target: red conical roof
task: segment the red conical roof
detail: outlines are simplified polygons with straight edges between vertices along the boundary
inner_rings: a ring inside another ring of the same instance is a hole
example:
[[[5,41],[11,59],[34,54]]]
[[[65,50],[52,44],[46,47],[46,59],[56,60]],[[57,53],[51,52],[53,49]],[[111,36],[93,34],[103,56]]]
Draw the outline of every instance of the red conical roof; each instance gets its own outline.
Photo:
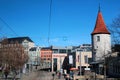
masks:
[[[103,19],[102,14],[100,11],[101,10],[99,10],[97,18],[95,27],[93,33],[92,31],[92,35],[95,34],[110,34],[110,33],[107,28],[105,24]]]

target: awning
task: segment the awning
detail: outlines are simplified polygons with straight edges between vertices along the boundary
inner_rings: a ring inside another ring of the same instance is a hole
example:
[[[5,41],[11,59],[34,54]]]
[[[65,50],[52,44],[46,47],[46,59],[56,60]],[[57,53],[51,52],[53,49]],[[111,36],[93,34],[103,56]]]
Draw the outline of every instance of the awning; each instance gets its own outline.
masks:
[[[77,70],[79,69],[77,68],[73,68],[75,67],[69,69],[72,71]]]
[[[89,63],[92,65],[97,64],[101,64],[105,62],[103,61],[96,61]]]

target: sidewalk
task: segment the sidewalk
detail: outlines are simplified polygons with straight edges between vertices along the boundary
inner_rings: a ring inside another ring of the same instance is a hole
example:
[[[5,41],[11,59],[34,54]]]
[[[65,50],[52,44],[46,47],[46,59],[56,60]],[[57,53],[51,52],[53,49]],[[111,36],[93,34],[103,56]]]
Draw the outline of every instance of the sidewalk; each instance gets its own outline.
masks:
[[[36,76],[36,71],[34,71],[36,70],[32,71],[28,73],[22,74],[22,79],[20,80],[35,80]]]
[[[59,79],[58,75],[55,75],[54,80],[65,80],[64,76],[62,74],[60,78]],[[52,76],[52,73],[51,74]]]
[[[32,71],[32,72],[26,75],[25,74],[23,75],[21,80],[43,80],[43,76],[39,76],[38,73],[40,72],[36,71]],[[54,79],[53,78],[52,74],[54,73],[52,72],[46,72],[46,76],[44,76],[44,80],[61,80],[65,80],[64,76],[62,75],[60,79],[57,77],[59,76],[55,74]],[[42,73],[41,72],[41,74],[42,74]]]

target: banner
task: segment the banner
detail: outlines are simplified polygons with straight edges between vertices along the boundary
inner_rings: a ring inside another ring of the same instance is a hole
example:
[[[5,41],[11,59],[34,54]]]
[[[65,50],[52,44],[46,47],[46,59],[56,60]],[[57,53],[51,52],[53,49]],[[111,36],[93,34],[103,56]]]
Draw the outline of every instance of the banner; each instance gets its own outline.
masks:
[[[73,56],[71,55],[69,55],[69,64],[73,64]]]

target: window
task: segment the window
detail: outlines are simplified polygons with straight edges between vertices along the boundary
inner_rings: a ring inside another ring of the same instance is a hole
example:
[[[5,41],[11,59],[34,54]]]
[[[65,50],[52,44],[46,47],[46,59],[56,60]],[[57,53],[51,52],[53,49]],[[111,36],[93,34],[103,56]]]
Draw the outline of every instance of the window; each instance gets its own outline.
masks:
[[[100,36],[97,36],[97,41],[100,41]]]
[[[60,49],[59,52],[62,53],[66,53],[66,49]]]
[[[68,50],[68,53],[71,53],[71,50]]]
[[[53,49],[53,53],[58,53],[58,49]]]
[[[80,59],[78,54],[78,62],[80,62]]]
[[[50,58],[47,59],[50,60]]]
[[[46,60],[46,58],[43,59]]]
[[[84,57],[85,63],[88,63],[88,56],[86,54]]]
[[[47,52],[44,52],[44,54],[47,54]]]

